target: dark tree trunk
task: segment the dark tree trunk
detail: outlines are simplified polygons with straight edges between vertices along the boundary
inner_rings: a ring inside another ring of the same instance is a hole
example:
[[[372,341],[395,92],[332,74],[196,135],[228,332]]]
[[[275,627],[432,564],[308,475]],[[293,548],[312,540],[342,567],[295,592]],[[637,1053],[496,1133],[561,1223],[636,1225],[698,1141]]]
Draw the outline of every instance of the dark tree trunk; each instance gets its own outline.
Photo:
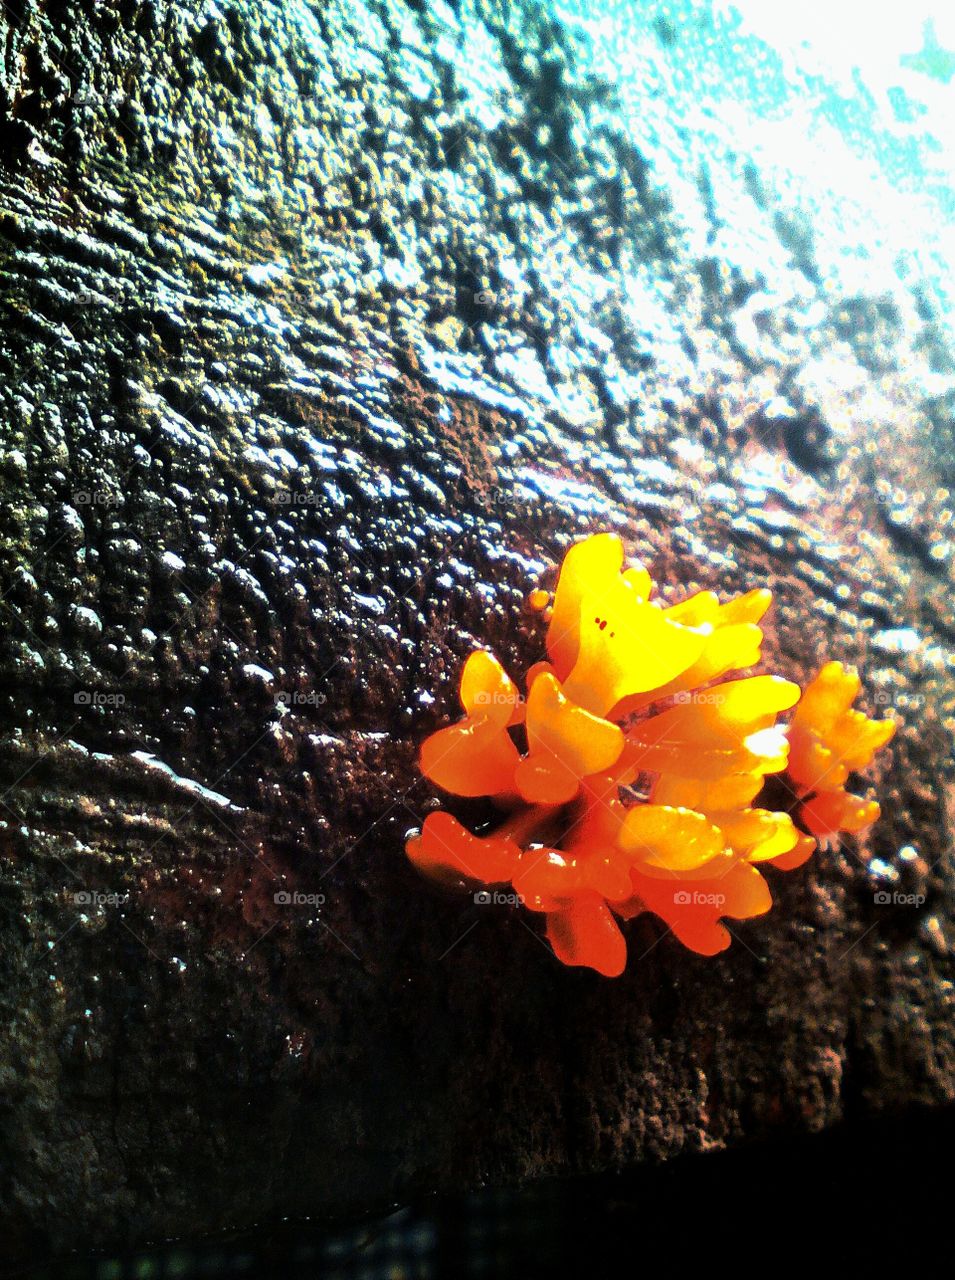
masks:
[[[2,981],[0,1247],[15,1259],[388,1203],[426,1190],[598,1170],[952,1098],[952,780],[951,358],[924,289],[885,285],[871,253],[872,290],[852,293],[829,273],[828,250],[853,238],[821,208],[816,218],[730,151],[682,157],[687,188],[669,180],[650,136],[660,111],[649,63],[644,77],[645,149],[625,132],[616,90],[587,67],[574,35],[527,5],[439,8],[381,0],[339,4],[224,0],[201,11],[164,0],[8,4],[2,15],[0,602],[0,930]],[[543,642],[521,599],[575,535],[616,526],[664,585],[774,588],[766,652],[775,670],[803,677],[829,655],[861,666],[869,707],[889,701],[906,721],[875,780],[886,815],[870,833],[771,883],[777,906],[715,961],[684,952],[647,916],[630,926],[630,967],[617,982],[558,966],[528,918],[435,895],[406,864],[402,842],[432,796],[413,766],[418,742],[452,712],[461,660],[480,643],[522,671]],[[700,31],[646,27],[661,64],[691,76],[675,113],[715,90]],[[924,901],[887,910],[873,896],[884,885]]]

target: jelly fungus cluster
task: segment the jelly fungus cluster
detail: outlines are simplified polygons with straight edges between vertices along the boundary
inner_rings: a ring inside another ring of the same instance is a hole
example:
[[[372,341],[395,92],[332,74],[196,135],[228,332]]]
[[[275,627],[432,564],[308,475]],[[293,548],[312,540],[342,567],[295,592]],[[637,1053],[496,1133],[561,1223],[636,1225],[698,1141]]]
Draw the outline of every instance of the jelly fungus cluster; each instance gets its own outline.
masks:
[[[420,769],[435,785],[456,796],[489,798],[498,817],[475,834],[446,811],[432,812],[406,845],[409,858],[429,878],[462,887],[508,886],[528,910],[545,915],[547,936],[559,960],[616,977],[626,966],[626,943],[618,922],[651,911],[688,947],[707,956],[727,948],[731,938],[722,918],[742,920],[766,913],[772,901],[761,867],[796,868],[839,831],[857,832],[877,819],[880,806],[846,792],[848,773],[864,768],[895,731],[892,720],[873,721],[851,706],[861,686],[856,674],[835,661],[826,665],[800,696],[799,686],[772,674],[728,678],[760,662],[761,620],[772,594],[761,588],[722,602],[707,590],[666,608],[651,600],[652,580],[642,565],[625,568],[620,538],[602,532],[572,546],[564,560],[548,617],[547,658],[528,671],[526,700],[494,655],[481,649],[469,656],[460,678],[461,721],[431,735],[421,746]],[[535,608],[549,607],[547,594],[537,590],[530,599]],[[760,807],[761,792],[774,796],[773,807]]]

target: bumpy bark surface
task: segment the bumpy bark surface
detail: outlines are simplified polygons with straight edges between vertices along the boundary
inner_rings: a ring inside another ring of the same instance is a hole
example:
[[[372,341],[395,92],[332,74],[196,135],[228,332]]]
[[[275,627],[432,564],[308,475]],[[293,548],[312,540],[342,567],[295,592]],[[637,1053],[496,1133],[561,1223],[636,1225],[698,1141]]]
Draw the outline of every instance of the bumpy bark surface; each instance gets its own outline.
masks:
[[[926,289],[884,276],[871,227],[851,228],[718,139],[697,105],[727,92],[712,23],[650,5],[630,34],[629,80],[535,6],[281,0],[184,4],[161,0],[22,0],[1,12],[0,618],[0,971],[2,978],[0,1249],[14,1257],[101,1247],[402,1200],[424,1190],[611,1167],[955,1096],[952,1002],[953,818],[952,361]],[[766,657],[797,679],[828,655],[861,665],[869,710],[891,703],[905,722],[875,779],[886,816],[874,831],[771,883],[777,904],[716,961],[687,954],[646,916],[631,926],[629,971],[617,982],[558,966],[526,917],[435,895],[405,863],[402,838],[433,801],[413,767],[418,741],[455,712],[456,675],[472,646],[490,646],[517,672],[541,654],[542,634],[521,600],[576,535],[615,526],[668,590],[774,588]],[[783,74],[760,46],[737,35],[739,66],[770,95]],[[852,289],[836,266],[851,248],[869,282]],[[882,904],[880,889],[921,899]]]

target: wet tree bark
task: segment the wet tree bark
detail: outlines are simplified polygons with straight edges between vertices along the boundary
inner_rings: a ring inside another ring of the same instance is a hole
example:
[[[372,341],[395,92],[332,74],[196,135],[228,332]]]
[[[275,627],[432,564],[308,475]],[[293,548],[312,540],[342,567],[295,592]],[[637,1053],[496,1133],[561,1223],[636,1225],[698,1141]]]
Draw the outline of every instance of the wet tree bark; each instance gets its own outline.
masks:
[[[576,36],[529,7],[305,2],[8,4],[1,17],[0,666],[1,1240],[12,1259],[191,1235],[258,1221],[373,1206],[428,1190],[611,1167],[953,1097],[952,852],[951,357],[924,288],[847,292],[823,268],[827,214],[810,220],[736,157],[717,154],[677,192],[624,127],[616,89],[584,66]],[[435,895],[405,863],[402,840],[431,802],[413,766],[417,742],[454,712],[456,673],[476,643],[523,671],[543,642],[521,600],[574,536],[617,527],[667,590],[774,588],[766,652],[776,669],[803,677],[828,655],[861,665],[870,709],[889,702],[906,722],[875,781],[886,815],[875,830],[772,882],[777,907],[715,961],[686,954],[646,916],[630,927],[630,968],[618,982],[559,967],[528,918]],[[661,58],[693,67],[700,32],[647,29]]]

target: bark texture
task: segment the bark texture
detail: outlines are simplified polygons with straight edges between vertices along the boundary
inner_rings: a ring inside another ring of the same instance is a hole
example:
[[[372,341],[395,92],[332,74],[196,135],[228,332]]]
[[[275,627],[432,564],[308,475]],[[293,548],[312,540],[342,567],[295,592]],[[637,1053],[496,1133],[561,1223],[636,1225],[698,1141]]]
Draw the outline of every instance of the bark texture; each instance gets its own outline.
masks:
[[[733,147],[697,110],[732,91],[712,57],[728,32],[678,6],[648,6],[632,23],[626,79],[575,28],[528,4],[161,0],[17,0],[0,13],[0,618],[0,1082],[0,1248],[15,1259],[193,1235],[257,1221],[374,1206],[425,1191],[616,1167],[955,1097],[952,1009],[953,851],[952,373],[950,347],[931,291],[848,206],[827,210]],[[575,536],[615,527],[669,590],[774,588],[765,652],[772,668],[800,679],[829,655],[861,666],[869,710],[892,704],[905,722],[874,781],[886,815],[870,833],[771,883],[777,906],[715,961],[687,954],[646,916],[630,927],[631,966],[617,982],[558,966],[526,917],[435,895],[405,863],[402,840],[433,800],[413,767],[418,742],[455,712],[456,676],[473,646],[490,646],[518,672],[541,654],[542,634],[521,600]],[[784,76],[766,49],[736,33],[739,61],[769,98]],[[919,905],[881,904],[880,891],[919,896]],[[853,253],[864,283],[846,283]]]

